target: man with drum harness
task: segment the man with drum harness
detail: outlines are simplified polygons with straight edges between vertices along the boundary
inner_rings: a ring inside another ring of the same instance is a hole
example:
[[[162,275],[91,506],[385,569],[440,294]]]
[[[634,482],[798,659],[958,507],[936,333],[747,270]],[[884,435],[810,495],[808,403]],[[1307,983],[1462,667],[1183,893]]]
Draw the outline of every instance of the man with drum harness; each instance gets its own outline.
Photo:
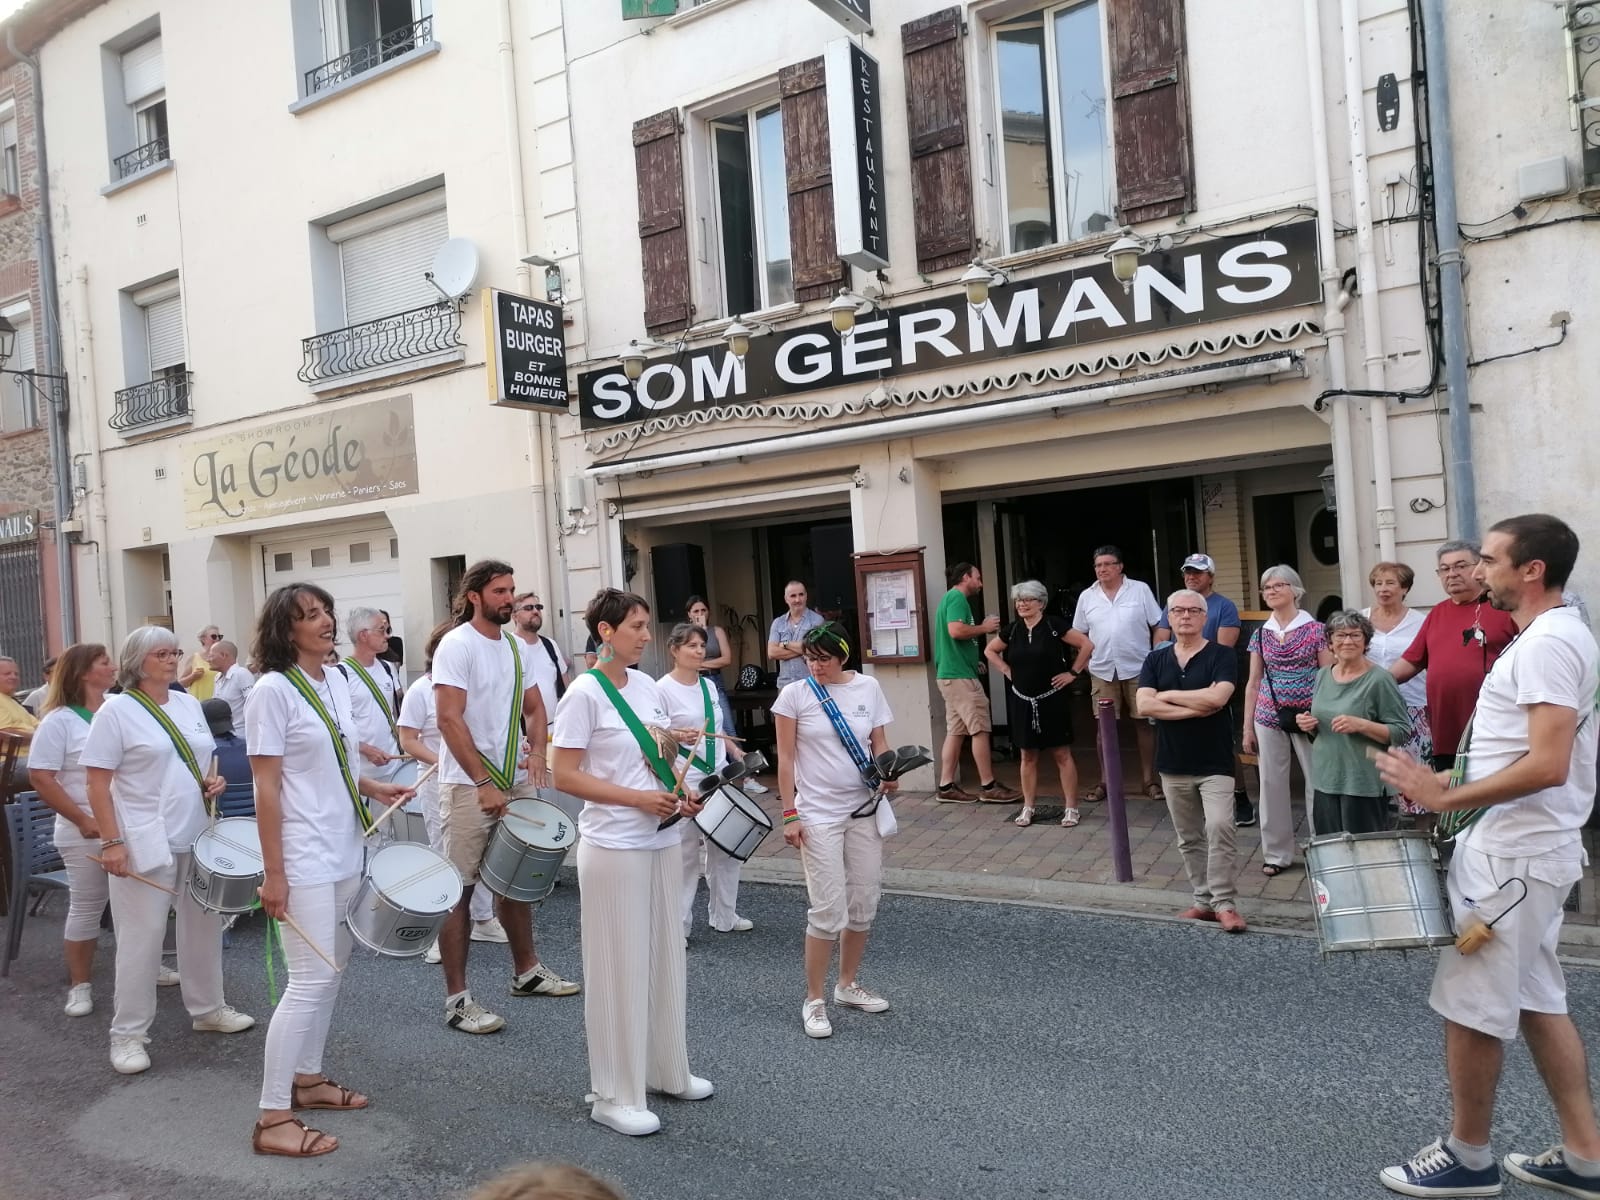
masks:
[[[395,721],[400,690],[394,667],[378,657],[389,646],[390,632],[388,622],[380,611],[365,607],[351,609],[349,620],[352,652],[341,664],[348,678],[361,760],[360,771],[365,777],[386,778],[391,774],[389,764],[401,755]]]
[[[1403,1164],[1382,1169],[1379,1180],[1393,1191],[1415,1196],[1493,1196],[1502,1192],[1501,1173],[1490,1147],[1494,1103],[1506,1043],[1521,1031],[1557,1111],[1563,1143],[1540,1155],[1510,1153],[1502,1162],[1512,1177],[1568,1195],[1600,1200],[1600,1145],[1583,1043],[1567,1011],[1564,980],[1557,956],[1563,901],[1583,872],[1581,829],[1592,808],[1596,775],[1600,655],[1593,634],[1561,597],[1578,552],[1578,538],[1563,521],[1541,513],[1502,520],[1488,532],[1475,576],[1495,608],[1510,614],[1519,632],[1488,673],[1451,773],[1437,775],[1401,753],[1382,753],[1377,760],[1384,780],[1429,810],[1441,813],[1439,836],[1455,840],[1447,882],[1458,934],[1457,946],[1443,949],[1429,1003],[1446,1021],[1446,1066],[1452,1092],[1451,1131]]]
[[[511,566],[490,559],[474,564],[463,576],[454,605],[456,625],[440,642],[431,663],[438,725],[443,744],[439,770],[441,828],[444,854],[460,873],[466,890],[440,930],[439,942],[447,994],[447,1026],[469,1033],[491,1033],[504,1026],[504,1019],[475,1003],[466,985],[468,907],[491,831],[510,801],[535,795],[546,776],[547,716],[531,665],[536,650],[507,632],[516,590]],[[580,988],[540,964],[535,950],[531,904],[501,896],[495,906],[509,941],[515,971],[510,987],[512,996],[567,996]],[[525,732],[533,751],[524,759],[522,747]]]

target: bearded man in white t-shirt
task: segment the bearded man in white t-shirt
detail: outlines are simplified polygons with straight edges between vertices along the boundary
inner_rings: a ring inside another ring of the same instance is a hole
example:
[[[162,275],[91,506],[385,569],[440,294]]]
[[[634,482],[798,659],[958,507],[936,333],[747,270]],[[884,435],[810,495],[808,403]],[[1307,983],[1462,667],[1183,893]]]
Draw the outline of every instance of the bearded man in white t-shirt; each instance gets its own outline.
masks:
[[[1447,883],[1459,933],[1493,921],[1491,940],[1465,954],[1450,946],[1442,951],[1429,1003],[1446,1021],[1446,1061],[1454,1108],[1451,1131],[1405,1163],[1383,1169],[1379,1180],[1392,1190],[1414,1196],[1498,1195],[1503,1184],[1490,1144],[1493,1109],[1506,1043],[1522,1033],[1556,1109],[1564,1141],[1541,1155],[1507,1154],[1502,1165],[1513,1177],[1563,1194],[1600,1200],[1600,1144],[1582,1039],[1567,1012],[1565,985],[1557,954],[1564,899],[1581,877],[1585,858],[1580,832],[1595,802],[1600,650],[1591,631],[1561,598],[1580,546],[1571,528],[1552,515],[1532,514],[1502,520],[1487,533],[1475,574],[1495,608],[1509,613],[1519,632],[1489,670],[1457,758],[1459,785],[1398,753],[1377,756],[1383,780],[1441,817],[1441,832],[1457,831]]]
[[[467,988],[468,912],[481,861],[494,826],[511,800],[534,796],[546,780],[547,715],[533,668],[533,655],[542,652],[508,633],[516,590],[511,566],[489,559],[472,565],[464,574],[453,607],[458,625],[442,638],[434,654],[431,669],[442,749],[438,779],[443,851],[466,884],[461,899],[440,929],[439,946],[445,978],[447,1026],[469,1033],[490,1033],[504,1026],[503,1018],[480,1007]],[[531,904],[496,896],[496,910],[509,942],[514,971],[510,987],[512,996],[567,996],[580,989],[540,963],[535,950]],[[522,691],[518,698],[515,683],[519,659]],[[532,751],[523,751],[524,736]]]

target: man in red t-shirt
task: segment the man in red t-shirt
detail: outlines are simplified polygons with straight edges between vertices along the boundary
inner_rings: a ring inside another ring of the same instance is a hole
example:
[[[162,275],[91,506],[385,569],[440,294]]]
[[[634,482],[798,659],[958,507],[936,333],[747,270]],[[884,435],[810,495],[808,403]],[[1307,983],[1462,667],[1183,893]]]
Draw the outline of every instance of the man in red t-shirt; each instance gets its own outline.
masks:
[[[1448,596],[1430,611],[1411,645],[1390,669],[1397,682],[1404,682],[1425,669],[1428,716],[1433,748],[1432,767],[1440,772],[1453,768],[1458,747],[1490,668],[1518,631],[1510,617],[1490,604],[1474,574],[1480,556],[1476,543],[1454,540],[1443,543],[1437,551],[1437,573]]]

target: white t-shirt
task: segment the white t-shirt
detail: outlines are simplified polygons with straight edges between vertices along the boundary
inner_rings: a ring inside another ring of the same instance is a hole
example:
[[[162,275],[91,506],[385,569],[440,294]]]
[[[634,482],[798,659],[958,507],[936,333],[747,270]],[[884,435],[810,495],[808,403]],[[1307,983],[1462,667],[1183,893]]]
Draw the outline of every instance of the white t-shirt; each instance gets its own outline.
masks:
[[[670,718],[670,728],[702,730],[706,727],[704,689],[709,693],[714,726],[717,732],[727,733],[726,720],[719,701],[707,682],[701,679],[688,686],[677,682],[669,674],[657,679],[657,686]],[[685,776],[685,794],[698,797],[696,786],[706,773],[691,764]],[[717,739],[713,741],[712,760],[713,770],[719,770],[727,764],[726,742]],[[703,761],[707,746],[702,742],[694,751],[693,762]]]
[[[796,808],[805,822],[824,824],[845,820],[871,796],[861,774],[807,680],[801,680],[784,686],[770,712],[797,720],[797,738],[795,758]],[[876,679],[857,671],[843,683],[826,686],[864,753],[872,757],[871,730],[891,723],[893,714]]]
[[[555,712],[558,700],[556,682],[559,674],[563,679],[570,669],[570,664],[557,644],[536,634],[535,642],[528,644],[529,654],[528,659],[534,682],[540,690],[548,722]],[[558,662],[553,662],[548,647],[554,647]]]
[[[593,675],[583,674],[566,690],[554,725],[553,744],[558,748],[584,750],[579,769],[615,785],[642,791],[667,791],[649,766],[636,739]],[[580,814],[579,827],[582,838],[601,848],[654,850],[679,844],[682,834],[677,825],[658,830],[659,817],[630,806],[586,802]],[[620,694],[642,724],[668,728],[672,724],[657,683],[641,671],[629,669]]]
[[[55,708],[43,717],[29,747],[28,768],[56,771],[56,781],[76,805],[86,814],[91,813],[86,786],[86,772],[79,762],[91,725],[70,708]],[[57,845],[78,845],[84,842],[77,825],[58,815],[54,825],[54,839]]]
[[[1500,655],[1483,683],[1472,723],[1465,778],[1469,782],[1490,776],[1526,753],[1529,747],[1529,705],[1546,703],[1576,710],[1579,722],[1566,783],[1491,807],[1459,839],[1489,855],[1514,858],[1546,856],[1582,859],[1581,827],[1589,815],[1595,796],[1597,739],[1600,727],[1596,706],[1600,688],[1600,653],[1593,635],[1572,608],[1561,607],[1539,615]]]
[[[442,742],[437,723],[437,712],[433,689],[433,680],[431,674],[424,674],[409,687],[403,699],[397,724],[402,727],[416,730],[420,741],[427,749],[437,755],[440,751]]]
[[[544,653],[506,632],[497,640],[486,637],[467,622],[444,635],[433,657],[431,674],[434,686],[450,686],[466,691],[464,718],[476,747],[497,768],[503,764],[510,722],[515,672],[512,656],[514,650],[522,655],[524,697],[533,686],[533,655]],[[486,776],[481,761],[464,766],[456,761],[447,744],[440,745],[441,766],[438,775],[441,784],[470,784]],[[516,768],[513,783],[526,779],[526,769]],[[516,729],[519,761],[522,732]]]
[[[382,698],[377,698],[361,678],[355,663],[348,658],[341,665],[347,676],[355,733],[359,743],[372,745],[393,756],[401,753],[392,727],[393,713],[391,698],[397,688],[391,664],[381,659],[376,660],[370,669],[364,668]],[[356,761],[363,776],[386,778],[393,772],[393,765],[375,765],[358,756]]]
[[[363,844],[359,825],[328,728],[308,702],[281,672],[266,672],[252,688],[245,703],[245,740],[251,756],[281,758],[282,851],[285,876],[291,887],[326,884],[348,879],[362,872]],[[321,682],[306,676],[343,736],[348,760],[354,765],[358,751],[350,700],[352,686],[338,671],[328,667]]]
[[[1147,585],[1140,581],[1124,578],[1114,597],[1109,597],[1098,582],[1085,589],[1078,598],[1071,627],[1087,636],[1094,647],[1088,668],[1092,675],[1103,680],[1137,680],[1152,646],[1151,627],[1159,624],[1163,611]]]
[[[1402,656],[1412,643],[1423,625],[1426,613],[1408,607],[1400,623],[1387,633],[1375,629],[1366,656],[1379,667],[1387,669]],[[1398,686],[1407,707],[1421,708],[1426,706],[1426,671],[1424,670]],[[1362,614],[1370,619],[1372,608],[1361,609]]]
[[[119,835],[125,840],[132,869],[142,872],[159,869],[168,864],[170,851],[188,852],[207,821],[199,786],[158,720],[128,695],[110,695],[95,716],[79,760],[82,766],[113,770],[112,793]],[[203,775],[216,748],[199,701],[189,695],[172,691],[162,709],[188,743]]]
[[[236,733],[243,733],[245,720],[245,699],[255,681],[254,676],[245,668],[236,663],[224,673],[218,675],[213,686],[213,698],[226,701],[230,706],[232,724]]]

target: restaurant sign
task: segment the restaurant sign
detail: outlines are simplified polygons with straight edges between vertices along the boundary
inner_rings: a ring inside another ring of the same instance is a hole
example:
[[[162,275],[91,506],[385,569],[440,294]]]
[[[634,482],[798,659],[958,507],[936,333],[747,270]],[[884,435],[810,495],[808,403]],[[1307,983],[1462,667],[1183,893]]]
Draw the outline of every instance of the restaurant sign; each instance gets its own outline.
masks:
[[[741,361],[722,343],[661,357],[647,364],[637,384],[629,381],[619,365],[583,373],[578,378],[581,424],[587,428],[634,422],[704,408],[751,403],[853,384],[864,390],[879,379],[1017,357],[1314,303],[1321,298],[1314,221],[1308,220],[1230,237],[1195,238],[1172,249],[1145,255],[1127,292],[1113,277],[1107,261],[993,287],[984,307],[972,307],[961,292],[858,317],[852,334],[840,336],[827,321],[755,338]]]
[[[334,410],[325,410],[182,443],[185,523],[190,528],[287,515],[366,501],[380,501],[418,492],[418,482],[412,397],[405,395]]]

